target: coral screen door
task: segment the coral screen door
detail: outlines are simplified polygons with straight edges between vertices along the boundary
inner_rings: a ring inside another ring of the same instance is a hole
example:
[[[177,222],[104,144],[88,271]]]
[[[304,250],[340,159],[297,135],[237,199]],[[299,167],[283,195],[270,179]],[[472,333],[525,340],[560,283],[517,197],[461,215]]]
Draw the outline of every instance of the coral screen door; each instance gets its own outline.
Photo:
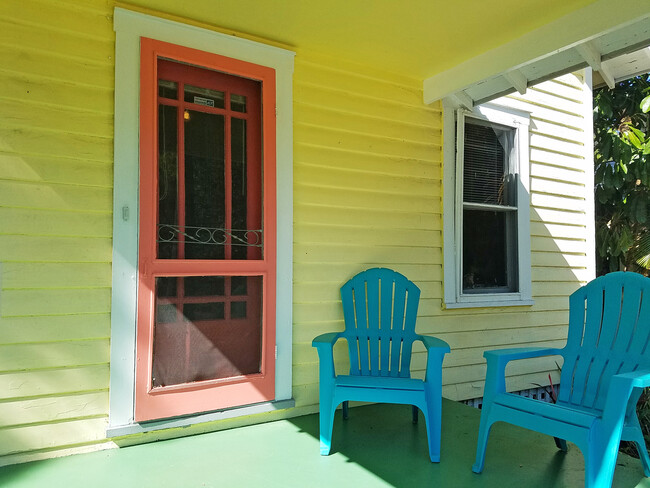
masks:
[[[142,38],[141,43],[139,267],[135,420],[144,421],[235,407],[274,399],[275,297],[275,73],[272,69],[204,52]]]

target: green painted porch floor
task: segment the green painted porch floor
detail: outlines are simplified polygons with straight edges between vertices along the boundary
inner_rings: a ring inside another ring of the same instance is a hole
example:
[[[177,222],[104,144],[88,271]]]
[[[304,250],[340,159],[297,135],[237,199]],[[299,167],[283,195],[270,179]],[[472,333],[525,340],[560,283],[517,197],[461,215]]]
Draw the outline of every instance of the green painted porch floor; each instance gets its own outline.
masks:
[[[325,457],[319,456],[318,415],[311,415],[223,431],[98,452],[4,467],[0,469],[0,487],[63,487],[67,488],[136,487],[220,487],[345,487],[364,488],[387,487],[527,487],[582,487],[584,482],[583,459],[579,450],[571,444],[567,454],[559,452],[550,438],[505,424],[495,424],[489,443],[485,471],[480,475],[471,473],[480,411],[445,399],[443,406],[442,459],[438,465],[429,462],[423,418],[417,426],[410,422],[410,407],[401,405],[371,405],[351,409],[349,421],[342,421],[339,410],[335,422],[332,455]],[[650,478],[645,480],[639,460],[619,455],[613,487],[650,487]]]

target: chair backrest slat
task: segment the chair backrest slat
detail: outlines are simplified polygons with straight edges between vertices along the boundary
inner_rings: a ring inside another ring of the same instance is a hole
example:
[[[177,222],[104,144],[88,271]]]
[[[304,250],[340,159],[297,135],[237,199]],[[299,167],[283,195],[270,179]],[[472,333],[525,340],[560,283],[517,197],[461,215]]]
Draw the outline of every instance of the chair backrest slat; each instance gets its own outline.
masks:
[[[369,358],[367,340],[368,329],[369,325],[367,311],[367,291],[365,282],[362,282],[354,288],[356,320],[355,338],[357,342],[356,347],[358,351],[360,370],[360,375],[368,375],[370,371],[369,368]]]
[[[620,367],[615,365],[616,359],[613,355],[614,342],[620,328],[623,309],[623,286],[622,279],[615,278],[608,281],[604,288],[602,317],[596,347],[585,386],[585,391],[582,404],[590,408],[594,406],[599,393],[610,385],[606,374],[612,369]],[[612,364],[612,368],[608,368],[608,364]]]
[[[357,375],[392,376],[409,377],[412,345],[415,338],[415,325],[420,293],[419,288],[400,273],[384,268],[373,268],[360,273],[348,281],[341,289],[341,294],[345,323],[345,330],[342,336],[347,340],[350,357],[350,374]]]
[[[341,294],[342,302],[348,306],[343,306],[344,320],[346,327],[346,337],[348,344],[350,364],[350,374],[360,375],[359,353],[358,348],[358,341],[354,338],[354,334],[347,332],[348,329],[356,329],[357,325],[356,321],[355,292],[352,286],[345,286],[341,288]]]
[[[613,375],[636,370],[641,366],[646,367],[650,365],[650,351],[647,345],[650,334],[650,279],[628,272],[617,272],[598,278],[571,295],[568,340],[565,348],[558,402],[576,405],[586,409],[603,410],[606,393]]]
[[[393,310],[393,300],[395,287],[394,282],[382,281],[380,291],[381,295],[380,332],[380,376],[390,376],[391,366],[390,360],[392,343],[391,338],[391,334]]]
[[[369,368],[367,373],[375,375],[376,373],[375,369],[379,369],[379,340],[380,310],[381,304],[379,287],[381,286],[379,280],[366,280],[367,294],[368,329]]]
[[[585,321],[583,328],[583,333],[579,344],[567,344],[568,349],[571,345],[572,352],[567,351],[567,356],[571,353],[576,354],[573,371],[572,380],[572,385],[570,395],[570,402],[578,405],[582,404],[582,400],[585,392],[589,372],[593,361],[602,322],[603,300],[603,292],[591,293],[587,301]]]

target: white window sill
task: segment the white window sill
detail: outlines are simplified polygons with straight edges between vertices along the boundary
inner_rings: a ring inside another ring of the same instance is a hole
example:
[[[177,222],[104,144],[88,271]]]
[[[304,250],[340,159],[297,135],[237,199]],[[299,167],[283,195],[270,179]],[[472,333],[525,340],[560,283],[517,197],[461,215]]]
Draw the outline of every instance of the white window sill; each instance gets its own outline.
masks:
[[[523,299],[521,300],[500,300],[478,301],[447,302],[442,304],[444,309],[481,308],[509,307],[524,306],[530,306],[534,305],[534,300],[530,299]]]

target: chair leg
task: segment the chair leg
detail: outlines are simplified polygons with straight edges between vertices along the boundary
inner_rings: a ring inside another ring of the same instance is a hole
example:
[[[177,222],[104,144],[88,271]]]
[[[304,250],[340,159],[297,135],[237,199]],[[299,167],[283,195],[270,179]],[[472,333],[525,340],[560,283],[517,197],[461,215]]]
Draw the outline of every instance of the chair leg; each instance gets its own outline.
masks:
[[[617,449],[613,451],[602,448],[605,446],[595,446],[591,445],[584,453],[585,465],[585,488],[607,488],[611,487],[616,463],[616,458],[618,453]]]
[[[555,437],[554,438],[555,443],[557,447],[557,448],[563,451],[563,452],[567,452],[568,450],[568,448],[566,440]]]
[[[427,434],[430,458],[432,462],[440,462],[441,442],[441,409],[442,405],[441,388],[434,388],[433,391],[429,390],[425,391],[426,407],[423,411],[425,419]],[[414,412],[417,411],[416,406]]]
[[[489,417],[488,407],[484,403],[481,416],[478,436],[476,458],[475,463],[472,467],[472,471],[475,473],[481,473],[484,467],[485,459],[486,449],[491,427],[491,424],[488,417]]]
[[[641,460],[645,476],[650,478],[650,459],[644,438],[642,432],[640,428],[635,430],[632,441],[635,443],[640,460]]]
[[[418,416],[419,410],[417,406],[413,405],[412,406],[412,420],[413,424],[417,424],[418,422]]]
[[[344,401],[342,404],[342,415],[343,419],[347,420],[349,417],[349,408],[348,401]]]
[[[333,394],[328,388],[321,388],[320,394],[319,419],[320,443],[320,455],[329,455],[331,448],[331,442],[334,418],[334,414],[337,406],[334,402]]]

